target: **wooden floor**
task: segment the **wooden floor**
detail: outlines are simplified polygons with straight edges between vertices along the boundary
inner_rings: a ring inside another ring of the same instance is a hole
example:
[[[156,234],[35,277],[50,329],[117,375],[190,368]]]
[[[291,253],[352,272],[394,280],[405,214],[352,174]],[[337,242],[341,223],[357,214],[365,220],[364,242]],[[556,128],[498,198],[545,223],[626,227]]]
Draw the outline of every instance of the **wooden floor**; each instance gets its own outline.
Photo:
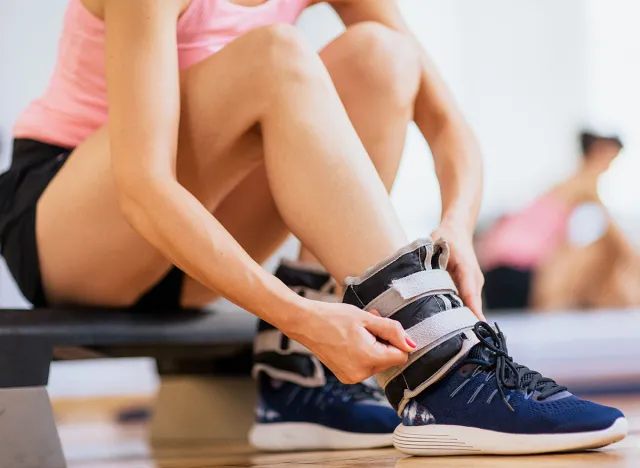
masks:
[[[617,406],[625,412],[631,423],[631,433],[627,439],[604,450],[584,453],[522,457],[465,457],[427,458],[407,457],[392,449],[314,453],[264,454],[253,452],[247,447],[215,447],[203,445],[183,446],[165,446],[155,449],[148,448],[145,439],[146,426],[142,425],[124,426],[102,422],[76,424],[62,423],[61,435],[69,461],[69,468],[196,468],[219,467],[276,467],[285,468],[322,466],[327,467],[421,467],[435,468],[448,467],[480,468],[528,467],[571,468],[593,467],[598,468],[640,468],[640,400],[640,396],[599,400],[604,403]]]

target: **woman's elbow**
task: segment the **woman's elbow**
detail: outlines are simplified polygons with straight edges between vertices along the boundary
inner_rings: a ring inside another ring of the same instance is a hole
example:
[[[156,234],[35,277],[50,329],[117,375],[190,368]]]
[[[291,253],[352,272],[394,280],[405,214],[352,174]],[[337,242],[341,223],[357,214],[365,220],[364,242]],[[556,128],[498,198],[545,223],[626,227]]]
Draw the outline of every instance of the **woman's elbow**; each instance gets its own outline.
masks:
[[[122,214],[127,221],[135,226],[138,220],[146,214],[152,206],[153,200],[158,200],[161,195],[162,187],[167,188],[167,183],[163,177],[156,175],[142,172],[142,171],[136,173],[120,171],[114,171],[114,182],[117,201]]]

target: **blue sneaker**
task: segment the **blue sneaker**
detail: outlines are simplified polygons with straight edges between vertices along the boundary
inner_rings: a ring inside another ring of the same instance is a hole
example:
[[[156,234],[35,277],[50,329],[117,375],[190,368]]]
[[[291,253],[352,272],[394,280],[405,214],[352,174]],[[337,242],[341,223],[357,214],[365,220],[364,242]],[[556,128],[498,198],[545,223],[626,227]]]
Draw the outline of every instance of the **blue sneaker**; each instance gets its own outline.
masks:
[[[326,384],[318,387],[307,387],[273,378],[265,374],[259,376],[259,397],[256,412],[256,422],[250,433],[250,442],[256,448],[272,451],[346,449],[359,449],[392,446],[392,431],[397,427],[400,420],[396,413],[387,402],[381,391],[366,384],[344,385],[334,376],[327,371]]]
[[[249,435],[249,441],[256,448],[269,451],[319,450],[336,449],[359,449],[391,446],[394,430],[402,420],[388,402],[377,384],[364,383],[353,385],[344,385],[304,347],[265,322],[260,322],[254,345],[254,366],[253,373],[258,383],[258,403],[256,409],[256,421]],[[290,262],[281,264],[275,275],[300,295],[314,300],[339,301],[333,293],[334,284],[326,271],[303,264]]]
[[[582,450],[602,447],[623,439],[627,432],[627,421],[619,410],[592,403],[575,397],[564,387],[536,372],[514,362],[508,354],[504,334],[483,322],[478,322],[473,313],[462,304],[454,284],[446,270],[449,252],[445,241],[418,240],[366,271],[361,277],[346,279],[344,301],[368,310],[375,308],[382,315],[400,322],[418,346],[404,366],[390,369],[376,376],[392,406],[402,415],[402,423],[394,432],[393,445],[404,453],[418,455],[530,454]]]
[[[566,388],[534,371],[515,363],[508,354],[505,337],[496,325],[497,332],[483,321],[474,326],[474,333],[480,341],[447,375],[412,400],[402,411],[403,421],[394,433],[394,446],[402,452],[415,455],[507,454],[511,455],[582,450],[600,448],[623,439],[627,432],[627,421],[619,410],[583,400],[569,393]]]

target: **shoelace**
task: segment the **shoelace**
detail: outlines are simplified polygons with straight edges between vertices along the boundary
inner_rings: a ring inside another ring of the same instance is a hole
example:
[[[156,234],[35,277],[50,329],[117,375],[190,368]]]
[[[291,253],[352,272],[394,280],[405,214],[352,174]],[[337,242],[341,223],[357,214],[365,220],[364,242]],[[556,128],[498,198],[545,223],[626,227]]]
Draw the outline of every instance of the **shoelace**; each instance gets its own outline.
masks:
[[[495,377],[496,385],[503,401],[510,410],[514,411],[506,397],[503,389],[521,389],[531,393],[539,391],[538,399],[543,400],[551,396],[567,390],[567,388],[558,384],[552,379],[544,377],[538,372],[518,364],[509,356],[505,337],[496,323],[495,330],[486,322],[478,322],[474,327],[474,332],[480,341],[479,343],[494,354],[490,361],[478,358],[467,358],[462,363],[474,363],[486,368],[495,369]]]

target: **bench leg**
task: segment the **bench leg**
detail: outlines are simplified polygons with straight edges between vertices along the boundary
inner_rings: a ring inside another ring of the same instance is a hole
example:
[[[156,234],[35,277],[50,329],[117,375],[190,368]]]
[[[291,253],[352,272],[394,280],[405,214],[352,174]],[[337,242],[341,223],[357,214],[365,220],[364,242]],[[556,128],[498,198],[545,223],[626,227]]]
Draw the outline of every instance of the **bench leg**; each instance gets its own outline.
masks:
[[[66,464],[57,430],[49,397],[46,388],[52,356],[52,348],[50,344],[34,338],[8,335],[0,338],[0,468],[66,468]]]
[[[66,465],[50,402],[46,388],[42,387],[30,388],[0,388],[0,468],[66,468]]]

